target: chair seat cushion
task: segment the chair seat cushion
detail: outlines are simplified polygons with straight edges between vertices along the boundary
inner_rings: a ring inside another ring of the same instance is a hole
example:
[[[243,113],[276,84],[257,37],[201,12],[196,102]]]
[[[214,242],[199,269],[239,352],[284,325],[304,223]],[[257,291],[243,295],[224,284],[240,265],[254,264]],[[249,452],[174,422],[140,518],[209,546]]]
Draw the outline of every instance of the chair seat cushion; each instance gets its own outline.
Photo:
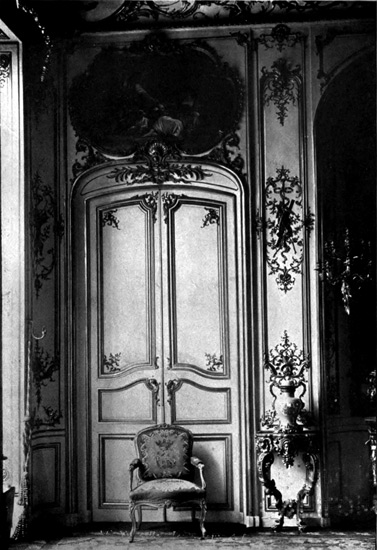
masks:
[[[200,488],[199,486],[187,480],[172,478],[164,479],[157,479],[150,481],[141,484],[130,492],[130,499],[135,502],[140,501],[147,501],[154,502],[167,500],[178,501],[182,502],[200,499],[205,497],[205,489]]]

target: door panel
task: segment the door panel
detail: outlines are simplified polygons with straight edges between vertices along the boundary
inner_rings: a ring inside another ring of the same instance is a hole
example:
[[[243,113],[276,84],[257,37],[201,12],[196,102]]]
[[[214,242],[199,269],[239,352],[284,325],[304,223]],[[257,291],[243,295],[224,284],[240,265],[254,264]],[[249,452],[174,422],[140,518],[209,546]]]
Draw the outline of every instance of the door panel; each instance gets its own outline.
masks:
[[[157,421],[156,410],[156,400],[153,391],[149,386],[149,380],[145,379],[132,383],[127,386],[115,389],[98,390],[98,400],[99,422],[146,423],[150,424]]]
[[[153,340],[150,336],[154,333],[152,308],[154,301],[153,273],[151,269],[153,258],[153,230],[152,211],[144,208],[143,203],[137,199],[116,208],[108,208],[99,210],[100,234],[100,244],[99,242],[101,273],[100,287],[101,299],[101,310],[99,314],[102,321],[103,362],[100,375],[116,372],[135,364],[150,364],[153,351]]]
[[[221,423],[231,423],[231,388],[209,388],[198,384],[189,380],[184,380],[180,379],[179,384],[175,389],[171,397],[172,423],[181,424],[189,424],[193,425],[198,424]],[[201,405],[205,403],[204,407]]]
[[[88,338],[88,358],[91,410],[90,438],[92,521],[126,521],[125,511],[128,507],[128,465],[135,456],[133,441],[135,433],[144,426],[160,422],[157,403],[159,384],[155,358],[162,353],[157,349],[156,323],[155,215],[157,207],[152,194],[131,192],[109,196],[97,196],[89,201],[88,240],[89,261],[88,266],[88,320],[90,327]]]
[[[129,463],[124,458],[134,456],[133,436],[119,435],[101,435],[98,440],[99,454],[99,474],[97,488],[99,495],[98,503],[100,509],[111,513],[111,508],[122,506],[124,509],[127,505],[129,489],[129,476],[128,467]]]
[[[171,217],[171,263],[171,298],[175,320],[174,332],[176,347],[173,357],[178,365],[189,364],[206,370],[206,356],[214,354],[219,358],[218,371],[223,366],[220,359],[223,355],[224,346],[221,322],[223,315],[220,306],[223,267],[221,263],[221,231],[216,223],[204,227],[203,222],[206,211],[202,204],[191,203],[182,201]]]
[[[173,200],[166,201],[165,214],[168,258],[164,264],[168,268],[169,291],[166,297],[169,303],[165,307],[170,313],[169,333],[170,355],[169,368],[166,372],[170,422],[187,426],[196,436],[206,436],[206,444],[200,447],[208,460],[206,467],[209,476],[208,504],[210,509],[223,510],[229,520],[240,520],[240,493],[239,482],[232,484],[233,471],[239,472],[241,468],[240,452],[239,359],[239,321],[240,311],[236,280],[236,238],[234,230],[235,209],[234,196],[212,191],[206,195],[202,190],[185,191],[181,195],[175,192]]]

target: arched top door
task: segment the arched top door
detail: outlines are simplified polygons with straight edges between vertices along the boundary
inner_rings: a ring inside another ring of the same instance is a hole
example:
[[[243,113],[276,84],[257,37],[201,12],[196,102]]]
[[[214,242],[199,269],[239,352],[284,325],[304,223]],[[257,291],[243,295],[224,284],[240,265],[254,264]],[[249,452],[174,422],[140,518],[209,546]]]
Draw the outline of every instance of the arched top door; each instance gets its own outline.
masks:
[[[77,426],[82,463],[90,462],[90,497],[93,503],[93,519],[99,521],[124,521],[123,509],[128,506],[127,488],[114,482],[114,469],[120,461],[126,465],[133,457],[133,437],[141,427],[162,422],[186,425],[194,432],[198,453],[213,465],[209,473],[209,503],[226,520],[241,521],[243,482],[242,444],[239,433],[246,399],[245,374],[245,345],[244,228],[243,193],[238,180],[230,171],[211,164],[198,164],[188,161],[170,162],[152,158],[149,164],[113,162],[92,170],[77,181],[72,196],[72,281],[74,341],[73,359],[78,399],[78,414],[81,419],[90,410],[88,424]]]

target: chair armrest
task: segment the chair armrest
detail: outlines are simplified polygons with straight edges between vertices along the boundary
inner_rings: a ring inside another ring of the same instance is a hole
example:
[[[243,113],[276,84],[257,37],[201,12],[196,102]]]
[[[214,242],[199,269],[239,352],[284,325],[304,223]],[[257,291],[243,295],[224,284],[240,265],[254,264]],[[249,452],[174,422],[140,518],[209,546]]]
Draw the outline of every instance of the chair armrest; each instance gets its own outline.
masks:
[[[138,458],[132,461],[129,466],[130,482],[130,488],[131,492],[133,488],[133,474],[134,470],[141,467],[142,465],[142,461]]]
[[[204,489],[206,488],[206,484],[203,473],[203,470],[205,466],[203,462],[197,457],[196,456],[192,456],[190,460],[192,465],[199,469],[199,471],[202,487],[200,488]]]

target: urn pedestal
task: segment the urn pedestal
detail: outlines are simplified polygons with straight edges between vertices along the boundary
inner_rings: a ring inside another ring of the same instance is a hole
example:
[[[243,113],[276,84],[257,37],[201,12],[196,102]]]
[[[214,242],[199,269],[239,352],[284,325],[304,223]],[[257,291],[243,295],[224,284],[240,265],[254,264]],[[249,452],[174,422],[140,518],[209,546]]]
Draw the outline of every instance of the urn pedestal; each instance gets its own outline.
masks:
[[[256,437],[257,447],[257,454],[258,476],[264,487],[266,497],[273,497],[279,517],[276,521],[274,529],[278,531],[282,530],[285,518],[292,518],[296,515],[296,522],[299,532],[303,531],[306,525],[302,515],[308,502],[309,497],[313,494],[318,477],[319,469],[319,449],[316,432],[290,433],[273,433],[259,432]],[[296,474],[299,478],[296,483],[297,487],[295,494],[287,496],[281,486],[283,482],[273,478],[271,472],[275,460],[280,460],[284,467],[290,470],[290,476],[294,478]],[[305,470],[304,476],[301,467],[304,463]]]

